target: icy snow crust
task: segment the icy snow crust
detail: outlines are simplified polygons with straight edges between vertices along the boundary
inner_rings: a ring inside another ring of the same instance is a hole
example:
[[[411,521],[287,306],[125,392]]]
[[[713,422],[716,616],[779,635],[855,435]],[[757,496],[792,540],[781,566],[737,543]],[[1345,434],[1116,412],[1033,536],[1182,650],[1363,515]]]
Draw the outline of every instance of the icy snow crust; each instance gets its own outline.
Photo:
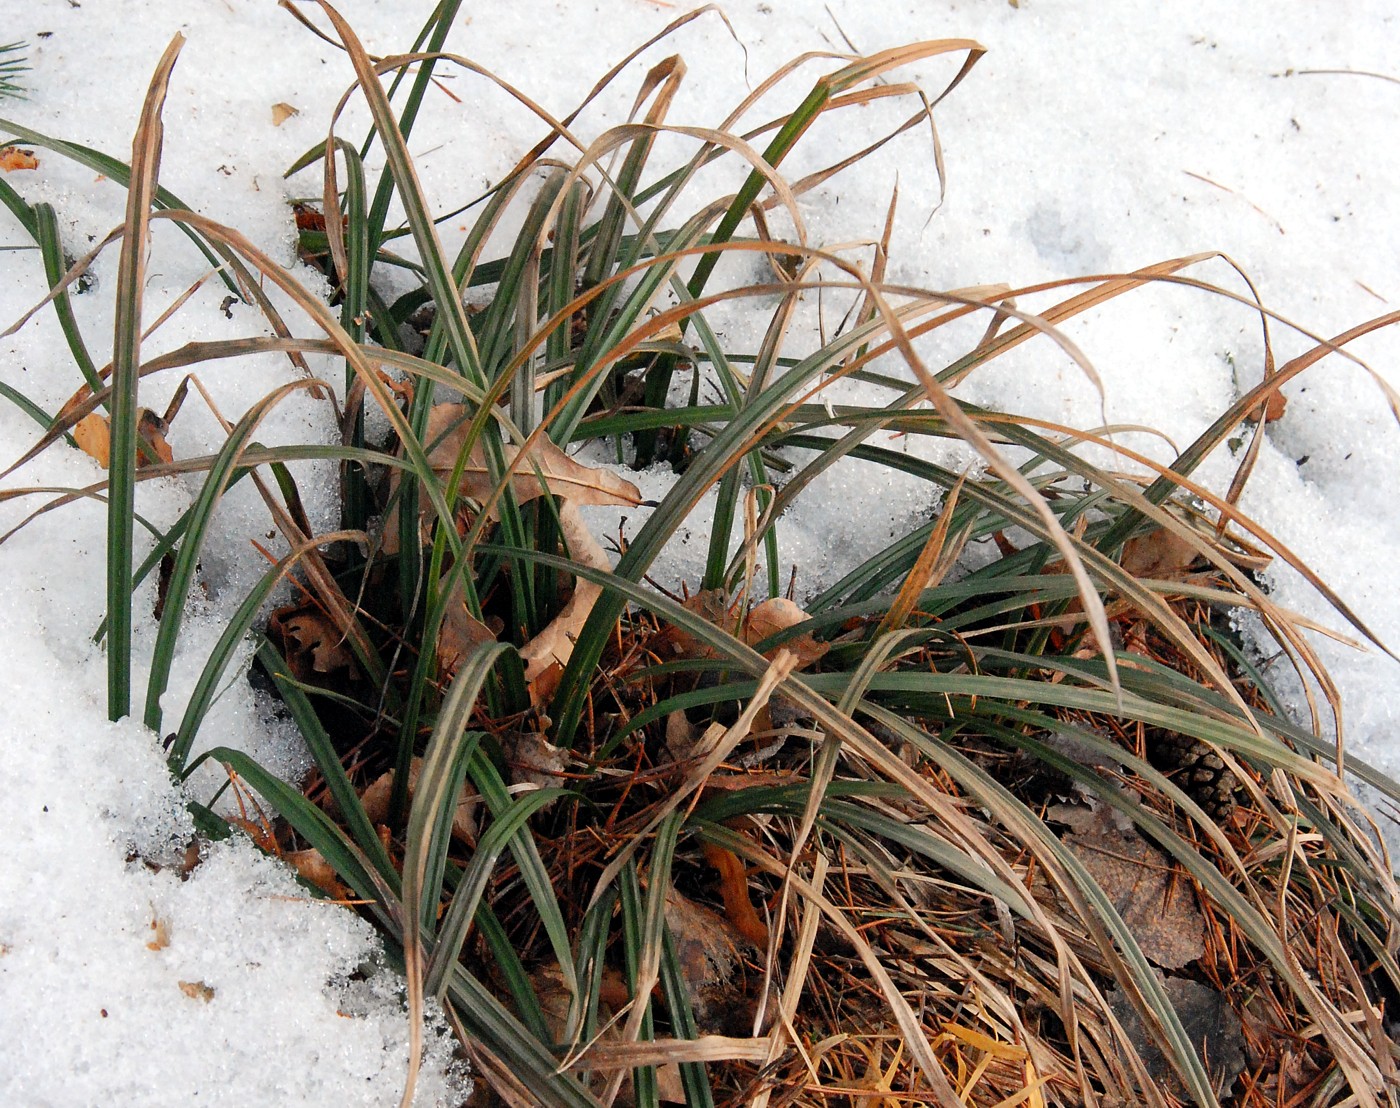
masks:
[[[1397,86],[1373,75],[1302,73],[1329,68],[1400,74],[1400,40],[1390,2],[1080,3],[841,3],[807,0],[727,7],[754,81],[805,49],[844,49],[841,31],[865,52],[925,37],[976,37],[991,51],[937,114],[950,180],[939,211],[927,135],[913,134],[803,203],[811,243],[823,246],[876,236],[897,175],[901,195],[890,279],[938,289],[1119,271],[1209,249],[1230,254],[1255,280],[1265,304],[1328,338],[1400,301]],[[106,722],[103,657],[89,639],[103,612],[103,507],[79,503],[43,517],[0,548],[1,830],[8,861],[0,871],[0,1103],[384,1104],[397,1098],[408,1049],[401,999],[367,924],[305,897],[282,869],[242,841],[216,846],[184,882],[170,867],[191,831],[155,737],[133,722]],[[32,43],[29,100],[0,106],[23,124],[125,158],[150,72],[175,30],[188,37],[167,99],[162,183],[201,212],[238,228],[316,289],[318,279],[295,265],[289,195],[320,195],[314,173],[284,183],[281,171],[323,135],[330,110],[352,78],[348,62],[269,3],[49,2],[9,10],[5,35]],[[1103,376],[1104,398],[1051,342],[1034,343],[972,377],[962,394],[980,403],[1085,427],[1103,423],[1152,425],[1183,447],[1261,373],[1260,326],[1245,308],[1191,289],[1158,287],[1116,301],[1067,327]],[[1288,414],[1269,428],[1244,507],[1305,559],[1391,644],[1400,642],[1400,603],[1389,561],[1400,544],[1395,426],[1376,387],[1358,366],[1333,357],[1288,388]],[[561,3],[469,4],[448,46],[499,72],[559,116],[572,109],[606,67],[676,14],[644,0]],[[930,508],[924,487],[854,464],[825,475],[783,523],[784,555],[807,593],[829,584]],[[529,114],[473,77],[446,81],[462,102],[433,96],[411,144],[425,188],[443,211],[473,197],[543,134]],[[250,540],[279,549],[251,487],[235,488],[221,514],[164,709],[175,720],[219,629],[264,567]],[[645,66],[680,50],[691,67],[672,120],[713,125],[746,93],[743,52],[719,20],[707,15],[649,54],[579,124],[586,136],[622,119]],[[1397,665],[1386,656],[1320,643],[1345,698],[1351,752],[1396,773]],[[7,178],[31,200],[52,202],[75,254],[120,221],[123,190],[40,149],[41,168]],[[48,411],[55,411],[80,383],[50,312],[0,344],[0,374]],[[305,767],[305,754],[240,679],[232,679],[205,726],[202,743],[238,745],[289,776]],[[146,343],[147,356],[192,340],[248,334],[260,324],[213,280]],[[284,359],[227,361],[200,374],[228,419],[293,375]],[[205,273],[204,263],[169,226],[157,228],[146,294],[148,322]],[[342,6],[372,53],[407,49],[431,4],[354,2]],[[264,443],[332,441],[329,408],[297,392],[260,429]],[[42,269],[34,252],[6,252],[0,274],[0,322],[8,324],[43,295]],[[84,485],[102,476],[86,455],[56,447],[5,485]],[[74,306],[95,353],[108,346],[115,250]],[[169,439],[178,458],[213,451],[222,440],[215,419],[192,397]],[[850,114],[818,144],[823,161],[904,117],[872,109]],[[694,583],[708,536],[706,504],[657,572]],[[435,1031],[418,1103],[455,1102],[463,1085]],[[172,481],[141,486],[138,509],[158,527],[174,521],[197,487]],[[1292,573],[1272,574],[1276,601],[1336,626],[1336,617]],[[304,466],[297,475],[315,525],[335,521],[331,473]],[[7,464],[37,438],[37,424],[0,403],[0,460]],[[1352,348],[1394,384],[1397,337],[1388,330]],[[756,343],[766,319],[733,314],[722,322],[736,346]],[[938,90],[955,63],[928,61],[901,75]],[[788,107],[818,73],[812,65],[754,118]],[[1218,260],[1191,272],[1243,295],[1249,290]],[[150,651],[150,592],[137,598],[137,654]],[[1127,434],[1122,441],[1167,462],[1174,451],[1158,438]],[[142,402],[160,410],[177,380],[143,382]],[[1277,327],[1279,364],[1310,341]],[[359,141],[365,113],[352,101],[339,132]],[[1211,458],[1202,475],[1223,488],[1233,459]],[[662,496],[668,476],[644,473],[643,495]],[[5,213],[0,246],[28,241]],[[275,127],[271,107],[281,101],[301,112]],[[189,787],[202,800],[219,782],[212,772]],[[13,526],[25,508],[0,505],[0,528]]]

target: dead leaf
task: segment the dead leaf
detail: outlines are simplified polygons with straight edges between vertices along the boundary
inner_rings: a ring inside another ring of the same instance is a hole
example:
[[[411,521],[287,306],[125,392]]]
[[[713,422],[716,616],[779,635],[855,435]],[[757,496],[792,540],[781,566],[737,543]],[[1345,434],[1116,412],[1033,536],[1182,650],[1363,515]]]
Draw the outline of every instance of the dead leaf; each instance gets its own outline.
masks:
[[[1204,984],[1184,978],[1163,978],[1164,989],[1189,1039],[1205,1066],[1216,1094],[1222,1099],[1246,1067],[1246,1044],[1240,1019],[1227,1002],[1225,995]],[[1162,1083],[1178,1097],[1186,1099],[1186,1092],[1171,1064],[1145,1029],[1136,1009],[1118,988],[1106,993],[1109,1004],[1152,1078]]]
[[[76,424],[72,430],[72,435],[79,448],[96,460],[103,469],[108,469],[110,462],[110,429],[106,418],[93,411]]]
[[[272,105],[271,111],[273,126],[279,127],[290,118],[300,114],[300,110],[289,103],[279,102]]]
[[[664,741],[667,752],[673,762],[679,763],[688,761],[695,756],[696,746],[700,736],[700,727],[691,723],[683,710],[677,709],[668,714],[666,719]]]
[[[681,976],[702,1034],[750,1035],[756,1011],[756,999],[747,997],[734,979],[741,963],[741,954],[753,949],[753,945],[725,916],[687,898],[671,889],[666,892],[665,919],[674,940]]]
[[[348,887],[341,882],[334,868],[317,849],[310,848],[304,850],[285,853],[282,859],[294,868],[299,876],[325,893],[333,900],[347,901],[353,898]]]
[[[1178,969],[1204,956],[1206,945],[1206,925],[1191,885],[1185,875],[1166,855],[1147,842],[1134,827],[1120,829],[1115,822],[1116,808],[1101,803],[1080,833],[1066,835],[1063,839],[1102,889],[1136,939],[1147,958],[1166,969]]]
[[[685,1090],[678,1063],[666,1063],[656,1068],[656,1091],[658,1100],[664,1103],[688,1103],[688,1095]]]
[[[1287,398],[1282,392],[1276,390],[1268,395],[1267,399],[1264,403],[1263,422],[1267,424],[1282,418],[1286,411],[1287,403]],[[1257,408],[1244,416],[1247,422],[1256,424],[1260,422]]]
[[[557,617],[519,650],[526,667],[526,681],[531,682],[553,664],[566,665],[571,655],[575,639],[603,590],[600,585],[578,578],[571,596]],[[611,565],[606,554],[583,520],[575,501],[567,500],[560,505],[559,519],[561,534],[574,561],[592,568],[610,571]],[[533,702],[538,703],[537,693],[532,684],[531,693]]]
[[[202,982],[179,981],[178,985],[180,989],[187,997],[208,1003],[215,997],[215,989]]]
[[[1196,561],[1202,557],[1196,548],[1175,532],[1167,528],[1159,529],[1137,537],[1125,544],[1121,565],[1126,572],[1139,579],[1174,580],[1185,576]]]
[[[534,732],[517,732],[503,738],[501,742],[503,753],[511,772],[512,783],[516,785],[527,785],[537,788],[557,787],[562,783],[566,765],[566,754],[564,750],[551,744],[544,736]]]
[[[71,432],[78,447],[91,456],[105,469],[110,467],[111,432],[108,418],[96,412],[88,414],[75,425]],[[165,419],[146,408],[139,408],[138,414],[137,432],[157,460],[167,464],[173,462],[173,453],[166,440],[170,428]],[[146,450],[141,450],[137,456],[136,464],[138,469],[152,463]]]
[[[153,933],[152,937],[146,944],[148,950],[155,951],[161,950],[169,945],[170,939],[168,925],[157,916],[152,918],[150,928]]]
[[[465,585],[459,577],[445,602],[445,612],[440,628],[436,647],[438,663],[445,678],[450,678],[464,659],[478,646],[496,641],[496,635],[484,624],[471,615],[466,603]]]
[[[801,607],[792,601],[780,597],[767,599],[752,609],[744,628],[744,641],[751,646],[773,635],[807,621],[810,617]],[[766,652],[765,656],[771,661],[779,650],[787,650],[797,657],[797,669],[802,669],[819,659],[828,651],[830,645],[816,641],[810,632],[784,641],[781,645]]]
[[[686,609],[699,615],[708,622],[730,634],[737,634],[738,622],[727,594],[723,589],[711,589],[698,592],[686,598],[683,605]],[[679,656],[687,658],[711,658],[717,656],[714,650],[680,627],[671,627],[670,631],[671,639]]]
[[[734,853],[712,843],[704,843],[703,850],[707,863],[719,873],[721,894],[729,920],[743,937],[760,949],[766,948],[769,936],[767,927],[754,908],[750,897],[746,867]]]
[[[465,781],[454,812],[451,836],[474,849],[477,841],[477,824],[475,812],[480,800],[479,796],[470,781]],[[360,800],[371,823],[377,825],[383,824],[387,818],[393,782],[393,772],[386,772],[369,785],[361,795]],[[414,757],[410,766],[408,791],[410,800],[415,790],[422,770],[422,758]]]
[[[174,463],[173,453],[166,440],[169,430],[169,424],[163,417],[145,408],[139,409],[137,431],[140,436],[159,460],[167,464]],[[150,463],[149,459],[143,451],[136,460],[138,468]]]
[[[360,675],[350,647],[329,616],[319,608],[310,604],[288,606],[274,611],[269,618],[269,631],[286,659],[294,677],[305,683],[317,675],[323,676],[344,671],[351,680]]]
[[[511,488],[517,503],[527,503],[548,491],[557,497],[582,505],[637,506],[643,498],[636,486],[609,469],[584,466],[571,458],[547,438],[540,438],[531,447],[528,457],[515,464],[521,450],[515,444],[502,444],[503,456],[512,469]],[[424,441],[431,444],[450,427],[446,435],[428,454],[430,463],[439,476],[449,477],[465,443],[471,423],[464,405],[442,404],[432,408]],[[479,438],[471,450],[462,477],[459,493],[478,502],[484,501],[495,488],[486,465],[484,445]],[[497,518],[494,507],[490,518]]]
[[[14,146],[6,146],[0,149],[0,171],[9,172],[20,170],[35,170],[39,165],[39,161],[34,155],[32,150],[24,149]]]

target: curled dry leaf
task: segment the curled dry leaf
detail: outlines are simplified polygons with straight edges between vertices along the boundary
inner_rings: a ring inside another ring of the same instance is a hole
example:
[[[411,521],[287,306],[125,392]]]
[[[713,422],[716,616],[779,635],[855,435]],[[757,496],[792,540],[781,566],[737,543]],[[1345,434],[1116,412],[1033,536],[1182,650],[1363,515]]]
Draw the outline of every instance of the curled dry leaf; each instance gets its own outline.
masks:
[[[286,659],[294,677],[303,682],[343,671],[352,679],[358,678],[358,670],[348,643],[327,614],[312,604],[286,606],[273,612],[269,618],[269,631]]]
[[[175,459],[166,439],[170,427],[165,419],[148,409],[140,408],[138,416],[137,432],[148,448],[137,455],[137,468],[150,464],[153,457],[160,462],[171,463]],[[110,467],[111,432],[107,418],[93,411],[73,426],[72,436],[79,448],[92,457],[105,469]]]
[[[1271,392],[1263,406],[1263,422],[1267,424],[1282,418],[1286,411],[1287,403],[1287,397],[1280,391]],[[1260,413],[1257,408],[1245,416],[1246,421],[1255,424],[1260,423]]]
[[[807,621],[809,616],[798,604],[784,598],[770,598],[753,608],[744,627],[744,641],[751,646],[771,636]],[[765,656],[771,661],[779,650],[787,650],[797,657],[797,669],[805,668],[822,657],[829,648],[828,644],[819,642],[809,632],[784,641],[781,645],[766,652]]]
[[[470,781],[465,780],[455,808],[451,833],[454,839],[474,848],[477,842],[477,828],[476,811],[480,798]],[[360,799],[367,816],[372,824],[381,825],[387,818],[393,782],[393,772],[386,772],[369,785],[361,795]],[[416,756],[411,762],[409,776],[409,797],[413,795],[422,772],[422,759]]]
[[[9,172],[20,170],[32,170],[38,168],[39,162],[32,150],[24,149],[14,146],[6,146],[0,149],[0,171]]]
[[[726,592],[721,589],[711,589],[698,592],[686,598],[683,605],[686,609],[699,615],[708,622],[731,634],[737,634],[738,621]],[[677,655],[688,658],[706,658],[717,657],[714,650],[680,627],[671,627],[670,633]]]
[[[553,745],[541,734],[534,732],[516,732],[502,738],[501,743],[504,756],[511,772],[512,784],[542,788],[558,787],[562,783],[566,765],[566,752],[561,748]]]
[[[294,868],[299,876],[325,893],[332,899],[346,901],[352,898],[350,890],[341,882],[335,870],[319,851],[313,848],[285,853],[282,859]]]
[[[87,415],[75,425],[72,431],[73,439],[79,448],[97,461],[102,468],[107,469],[110,464],[110,428],[106,418],[95,412]]]
[[[1195,547],[1173,531],[1166,528],[1159,529],[1137,537],[1125,544],[1121,565],[1124,570],[1137,578],[1172,580],[1185,576],[1201,556]]]
[[[450,678],[464,659],[478,646],[496,641],[496,634],[481,621],[472,616],[467,606],[465,587],[459,578],[445,602],[444,616],[440,628],[436,647],[438,663],[445,678]]]
[[[683,606],[727,633],[738,635],[750,646],[808,620],[809,616],[798,604],[784,598],[771,598],[760,603],[751,610],[740,629],[738,617],[725,592],[719,589],[701,591],[687,598]],[[772,660],[779,649],[785,649],[797,658],[797,669],[805,668],[823,656],[830,647],[807,633],[785,641],[781,646],[767,652],[765,656]],[[716,656],[714,651],[694,636],[675,626],[670,632],[677,654],[689,658],[708,658]]]
[[[178,985],[181,992],[188,997],[206,1003],[210,1002],[215,996],[215,990],[201,981],[192,982],[179,980]]]
[[[725,916],[693,901],[671,889],[667,891],[664,908],[665,920],[673,938],[681,975],[701,1033],[751,1036],[758,1003],[733,979],[744,955],[760,953]]]
[[[526,665],[526,681],[531,683],[532,701],[541,703],[533,686],[534,680],[553,664],[566,665],[571,655],[575,638],[582,628],[602,590],[601,586],[579,578],[570,597],[558,616],[519,651]],[[587,527],[574,501],[566,501],[560,505],[559,519],[561,532],[573,560],[583,565],[606,571],[612,569],[606,553]]]
[[[519,446],[503,443],[503,456],[512,470],[511,489],[518,504],[528,502],[548,492],[561,499],[588,505],[636,506],[643,500],[637,487],[609,469],[584,466],[571,458],[550,440],[543,437],[533,443],[526,457],[521,459]],[[464,447],[471,422],[465,405],[441,404],[432,408],[423,442],[433,445],[427,456],[434,471],[444,479],[450,476]],[[495,487],[486,464],[484,445],[478,440],[471,449],[462,476],[458,493],[479,503],[491,495]],[[384,535],[385,552],[391,554],[397,551],[397,513],[392,511],[385,520]],[[396,487],[397,473],[391,476],[390,491]],[[494,506],[489,518],[499,518]],[[424,504],[425,517],[431,508]]]

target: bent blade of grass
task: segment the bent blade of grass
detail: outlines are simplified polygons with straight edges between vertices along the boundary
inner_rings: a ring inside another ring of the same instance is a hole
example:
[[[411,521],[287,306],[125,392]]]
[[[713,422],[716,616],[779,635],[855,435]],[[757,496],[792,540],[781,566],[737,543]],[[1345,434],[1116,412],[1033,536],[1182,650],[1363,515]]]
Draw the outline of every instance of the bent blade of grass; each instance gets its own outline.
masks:
[[[225,670],[261,612],[263,605],[274,590],[310,550],[321,544],[342,541],[368,542],[362,532],[342,531],[316,537],[293,549],[268,570],[243,600],[220,636],[199,676],[188,702],[168,757],[176,774],[182,770],[198,730],[214,700]],[[187,529],[191,521],[198,525],[203,514],[198,503],[183,517]],[[167,595],[167,606],[174,600],[173,588]],[[197,543],[202,540],[202,533],[197,533],[191,541]]]
[[[163,138],[163,127],[160,116],[173,67],[184,42],[183,35],[175,35],[158,64],[147,93],[133,145],[131,183],[117,277],[113,357],[113,392],[107,538],[108,677],[108,716],[114,721],[130,713],[132,612],[133,526],[137,437],[137,386],[139,378],[142,308],[151,206],[156,188]]]
[[[190,511],[166,595],[166,602],[157,633],[145,699],[144,722],[151,730],[159,732],[162,719],[161,697],[166,690],[189,593],[193,586],[201,552],[215,511],[240,462],[240,456],[264,417],[285,397],[295,391],[317,387],[325,383],[313,380],[291,382],[273,391],[248,410],[233,430],[208,471],[195,504]],[[121,627],[109,610],[108,638],[110,651],[121,635]],[[127,561],[123,583],[129,595],[132,568]],[[172,768],[178,773],[182,767],[183,758],[172,753]],[[113,460],[112,495],[116,494],[116,456]],[[314,548],[311,543],[302,553]]]
[[[188,768],[191,773],[206,761],[214,761],[233,771],[275,807],[301,837],[320,853],[357,896],[370,903],[382,923],[395,934],[399,931],[400,912],[396,902],[363,854],[331,819],[297,790],[266,770],[243,751],[218,747],[205,752]]]
[[[558,1071],[558,1062],[552,1053],[506,1010],[491,992],[459,966],[454,967],[448,993],[457,1007],[468,1030],[485,1041],[493,1052],[510,1065],[516,1077],[537,1097],[542,1108],[602,1108],[602,1103],[572,1078]]]
[[[651,994],[639,992],[644,924],[643,898],[634,859],[629,859],[622,868],[617,883],[608,887],[607,894],[590,908],[590,913],[615,900],[620,904],[621,928],[620,942],[623,952],[623,967],[632,1005],[643,1009],[639,1033],[641,1041],[654,1040],[654,1020]],[[634,1068],[632,1075],[634,1097],[639,1105],[659,1105],[655,1066],[644,1065]]]
[[[567,1037],[572,1038],[582,1020],[582,995],[568,931],[555,889],[539,851],[539,845],[526,828],[515,832],[510,845],[521,879],[538,913],[570,998],[570,1006],[565,1025]],[[511,810],[511,795],[494,764],[477,750],[469,771],[473,782],[495,818],[502,818]]]
[[[444,321],[451,352],[460,372],[480,387],[485,386],[479,355],[468,325],[459,289],[454,281],[406,144],[373,64],[350,26],[326,0],[318,0],[318,4],[333,24],[355,69],[361,91],[365,97],[384,148],[392,181],[396,185],[425,268],[433,298]]]
[[[424,977],[424,992],[441,1000],[446,991],[451,966],[459,957],[469,929],[500,854],[509,846],[511,840],[525,825],[531,816],[545,806],[569,794],[565,789],[545,788],[531,791],[515,800],[504,814],[493,819],[491,826],[481,837],[437,929],[437,934]],[[440,825],[445,815],[448,831],[461,786],[458,780],[458,793],[442,793],[438,819]]]
[[[479,694],[499,655],[510,647],[493,642],[479,646],[464,660],[450,686],[423,760],[422,771],[409,816],[402,876],[403,946],[411,1029],[409,1066],[402,1103],[410,1106],[422,1056],[421,1030],[424,1011],[425,949],[432,935],[450,836],[451,823],[469,759],[479,743],[480,734],[466,731]]]
[[[336,751],[305,691],[286,671],[286,660],[265,637],[259,636],[257,657],[268,674],[306,742],[324,782],[354,840],[396,896],[399,891],[399,875]]]

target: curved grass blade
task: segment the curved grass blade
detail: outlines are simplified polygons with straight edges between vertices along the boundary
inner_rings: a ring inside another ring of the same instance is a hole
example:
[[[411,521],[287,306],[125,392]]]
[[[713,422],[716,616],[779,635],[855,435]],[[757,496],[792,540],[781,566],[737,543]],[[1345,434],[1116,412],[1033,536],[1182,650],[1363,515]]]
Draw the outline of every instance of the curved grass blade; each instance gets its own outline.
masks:
[[[158,177],[163,135],[160,115],[173,67],[185,39],[177,33],[158,64],[145,100],[133,145],[131,177],[120,260],[118,265],[114,332],[110,478],[107,537],[108,680],[108,716],[114,721],[130,712],[132,611],[133,525],[137,440],[137,391],[141,338],[141,317],[150,211]]]

